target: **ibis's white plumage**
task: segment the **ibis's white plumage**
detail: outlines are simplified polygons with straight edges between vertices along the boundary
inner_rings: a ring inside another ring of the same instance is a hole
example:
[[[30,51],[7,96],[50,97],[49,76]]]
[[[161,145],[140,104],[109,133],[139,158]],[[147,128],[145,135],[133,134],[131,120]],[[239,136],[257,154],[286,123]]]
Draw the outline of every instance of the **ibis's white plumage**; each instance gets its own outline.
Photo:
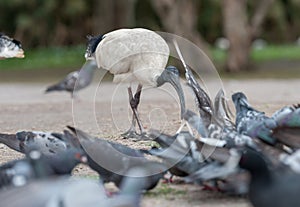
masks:
[[[133,82],[135,81],[143,85],[157,86],[156,80],[161,74],[165,68],[167,63],[170,51],[168,46],[164,39],[161,36],[154,32],[146,29],[138,28],[133,29],[121,29],[113,31],[104,35],[103,38],[96,48],[95,57],[99,68],[102,68],[107,70],[114,75],[114,82]]]

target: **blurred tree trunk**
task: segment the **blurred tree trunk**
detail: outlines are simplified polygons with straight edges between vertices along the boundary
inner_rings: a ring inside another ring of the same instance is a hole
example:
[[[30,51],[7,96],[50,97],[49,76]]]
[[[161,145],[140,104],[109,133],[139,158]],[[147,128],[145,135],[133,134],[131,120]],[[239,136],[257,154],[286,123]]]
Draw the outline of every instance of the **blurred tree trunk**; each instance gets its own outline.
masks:
[[[155,11],[159,17],[161,22],[163,26],[166,31],[184,37],[188,39],[194,43],[202,49],[208,54],[209,52],[207,43],[203,39],[200,34],[197,30],[197,22],[198,18],[197,9],[197,1],[191,0],[151,0],[151,2]]]
[[[248,18],[247,9],[247,0],[225,0],[227,1],[222,1],[223,5],[223,27],[225,35],[230,42],[230,46],[227,59],[226,66],[226,70],[230,72],[236,72],[242,70],[248,69],[250,61],[250,53],[252,40],[257,37],[261,34],[261,26],[268,11],[270,7],[274,0],[262,0],[257,3],[258,4],[252,16]]]
[[[131,27],[134,25],[135,17],[135,6],[136,0],[95,0],[93,16],[93,32],[96,34],[104,34],[110,31],[121,28],[126,27]]]

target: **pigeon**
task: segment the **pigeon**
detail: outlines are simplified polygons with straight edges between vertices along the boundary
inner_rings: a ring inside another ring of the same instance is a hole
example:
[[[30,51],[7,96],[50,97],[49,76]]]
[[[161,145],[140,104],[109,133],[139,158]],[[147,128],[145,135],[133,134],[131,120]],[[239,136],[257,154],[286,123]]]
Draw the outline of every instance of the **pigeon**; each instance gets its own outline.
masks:
[[[78,207],[87,206],[94,207],[98,206],[107,207],[139,207],[140,205],[141,195],[142,191],[147,183],[147,176],[149,173],[148,168],[140,167],[135,167],[128,172],[128,176],[122,182],[119,193],[111,197],[107,197],[105,189],[103,185],[100,185],[93,180],[78,178],[71,178],[67,176],[64,176],[56,178],[49,178],[41,180],[36,180],[29,183],[27,185],[16,188],[10,188],[0,191],[1,205],[9,207],[17,207],[21,206],[26,207],[39,207],[43,206],[52,207]]]
[[[0,133],[0,143],[2,143],[14,150],[23,153],[25,153],[31,150],[32,148],[37,149],[44,155],[50,155],[57,154],[63,152],[67,149],[71,148],[75,148],[76,143],[70,132],[65,130],[64,133],[57,133],[37,131],[20,131],[15,134],[6,134]]]
[[[216,179],[224,179],[230,175],[238,172],[239,170],[238,165],[240,158],[240,154],[233,148],[229,150],[230,156],[227,158],[226,162],[223,163],[215,159],[204,166],[195,172],[189,175],[185,180],[189,182],[194,181],[192,182],[200,183],[211,180]],[[211,160],[213,156],[209,157]],[[218,150],[217,148],[216,151]]]
[[[150,161],[144,157],[144,155],[139,151],[117,143],[104,140],[104,139],[92,137],[92,136],[80,130],[70,126],[68,127],[74,134],[77,138],[83,150],[86,152],[89,166],[99,174],[101,179],[104,183],[113,182],[118,188],[125,177],[126,177],[129,170],[134,167],[143,166],[152,166],[151,173],[148,177],[149,181],[147,186],[145,186],[145,190],[150,190],[156,186],[160,178],[162,178],[167,170],[166,166],[164,164],[152,161]]]
[[[168,167],[171,174],[176,176],[185,177],[201,168],[204,164],[204,160],[202,156],[196,149],[195,138],[191,136],[191,134],[187,132],[181,132],[173,136],[167,134],[161,133],[156,130],[150,130],[149,136],[161,146],[161,148],[153,148],[149,150],[143,150],[143,152],[157,157],[161,158]],[[172,175],[170,181],[172,182]]]
[[[287,166],[293,171],[300,174],[300,151],[299,149],[297,150],[291,154],[283,153],[279,155],[279,158],[280,162],[286,166]]]
[[[246,148],[243,152],[239,164],[240,167],[250,172],[251,178],[249,186],[249,199],[254,207],[263,207],[268,206],[277,207],[294,206],[298,206],[300,202],[300,198],[298,194],[300,187],[300,175],[295,173],[288,172],[284,172],[277,170],[271,169],[263,154],[251,149]]]
[[[194,112],[188,109],[184,116],[185,119],[189,124],[191,126],[198,131],[202,138],[199,138],[202,142],[207,144],[214,145],[220,147],[225,147],[229,148],[246,145],[257,149],[259,148],[252,138],[248,136],[243,134],[239,134],[231,125],[222,127],[218,125],[214,124],[210,124],[208,129],[206,129],[200,116],[199,116]]]
[[[35,179],[57,175],[70,175],[73,169],[77,164],[82,163],[86,163],[87,159],[84,153],[77,149],[70,149],[63,152],[59,154],[50,156],[46,156],[41,153],[37,150],[32,149],[26,156],[26,158],[11,161],[0,166],[0,187],[11,185],[16,186],[25,185],[29,180]]]
[[[92,207],[97,206],[105,200],[103,199],[108,199],[105,194],[104,188],[97,183],[90,180],[84,179],[72,179],[68,176],[64,176],[60,177],[50,178],[39,180],[35,180],[30,182],[26,185],[17,188],[13,187],[0,191],[1,205],[9,207],[17,207],[21,206],[26,207],[40,207],[44,206],[51,207],[67,206],[72,207],[90,206]]]
[[[253,108],[249,103],[245,94],[239,92],[232,95],[232,101],[234,102],[236,110],[236,127],[238,132],[242,134],[245,134],[251,137],[256,137],[262,139],[262,140],[271,144],[275,144],[275,140],[271,137],[270,136],[271,130],[277,126],[275,120],[272,118],[266,116],[264,112],[261,112]]]
[[[251,137],[260,139],[268,144],[278,147],[285,151],[291,151],[286,149],[282,145],[288,146],[292,151],[297,150],[300,146],[300,121],[299,117],[300,111],[299,106],[289,107],[284,107],[273,114],[271,117],[267,117],[264,112],[258,111],[251,106],[250,105],[245,94],[240,92],[232,95],[232,99],[235,105],[237,114],[236,121],[236,125],[238,133],[244,134]]]
[[[219,125],[226,128],[227,129],[235,130],[235,127],[233,122],[231,119],[231,118],[233,115],[228,105],[228,103],[226,99],[225,94],[223,89],[220,89],[216,96],[215,95],[214,104],[214,111],[213,113],[215,118],[218,122]]]
[[[97,65],[95,60],[88,60],[82,67],[80,70],[69,73],[63,80],[58,83],[48,87],[45,91],[45,93],[47,93],[55,91],[66,91],[71,93],[71,97],[74,98],[75,96],[75,92],[87,87],[92,81],[95,69],[97,68]]]
[[[24,52],[21,45],[20,41],[13,39],[2,33],[0,33],[0,59],[13,58],[23,58],[25,57]]]
[[[289,147],[290,148],[294,151],[300,148],[300,108],[299,104],[294,106],[290,107],[287,106],[275,112],[272,116],[272,118],[276,121],[277,127],[273,129],[272,133],[272,137],[276,140],[284,145]]]

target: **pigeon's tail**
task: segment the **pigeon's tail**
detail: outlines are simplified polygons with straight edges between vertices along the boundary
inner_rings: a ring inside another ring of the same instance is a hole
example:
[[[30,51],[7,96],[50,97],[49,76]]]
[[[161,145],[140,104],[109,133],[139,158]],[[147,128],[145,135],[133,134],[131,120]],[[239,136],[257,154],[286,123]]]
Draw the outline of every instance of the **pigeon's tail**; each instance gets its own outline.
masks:
[[[21,152],[20,145],[20,143],[15,134],[1,134],[0,132],[0,143],[2,143],[6,145],[12,149],[17,151],[20,152]]]
[[[48,93],[54,91],[61,91],[65,89],[59,84],[54,84],[56,85],[49,86],[45,91],[45,93]]]

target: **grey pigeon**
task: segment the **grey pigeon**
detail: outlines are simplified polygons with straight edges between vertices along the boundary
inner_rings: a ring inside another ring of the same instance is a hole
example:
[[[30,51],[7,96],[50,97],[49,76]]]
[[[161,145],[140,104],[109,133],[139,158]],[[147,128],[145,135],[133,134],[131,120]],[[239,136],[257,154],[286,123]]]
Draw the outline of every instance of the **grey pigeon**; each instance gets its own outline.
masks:
[[[48,87],[44,93],[48,93],[54,91],[66,91],[71,93],[71,95],[72,99],[75,95],[75,92],[87,87],[91,83],[93,78],[94,72],[97,67],[96,61],[92,60],[87,60],[80,70],[69,73],[63,80],[58,83]]]
[[[295,173],[288,172],[282,172],[278,170],[271,169],[263,154],[256,151],[250,149],[246,149],[243,153],[240,161],[239,166],[250,172],[251,178],[249,186],[249,199],[254,207],[263,207],[268,206],[277,207],[294,206],[298,206],[300,202],[299,192],[300,190],[300,175]]]
[[[225,125],[222,127],[219,125],[211,123],[208,129],[206,129],[200,116],[199,116],[195,113],[193,111],[187,110],[187,112],[184,117],[189,124],[198,131],[198,133],[204,138],[200,138],[202,142],[209,144],[210,143],[217,146],[221,147],[225,147],[229,148],[234,147],[247,145],[254,148],[258,148],[256,144],[252,138],[246,135],[242,134],[239,134],[230,124],[229,126]]]
[[[149,181],[145,187],[146,190],[149,190],[155,187],[159,180],[163,176],[167,169],[163,164],[151,161],[145,158],[141,152],[139,151],[117,143],[111,142],[105,140],[100,138],[96,138],[78,129],[68,126],[68,127],[74,134],[78,139],[81,146],[87,154],[89,166],[100,174],[101,179],[104,183],[109,182],[114,182],[116,186],[120,186],[122,180],[126,177],[129,170],[134,167],[145,166],[149,165],[153,167],[150,172],[148,176]]]
[[[255,137],[260,138],[265,141],[271,144],[275,144],[275,140],[271,137],[270,136],[270,130],[271,130],[276,127],[276,123],[274,119],[267,117],[264,112],[261,112],[253,108],[249,103],[245,94],[239,92],[232,95],[232,101],[234,102],[236,110],[236,127],[238,132],[242,134],[245,134],[251,137]]]
[[[11,161],[0,166],[0,187],[12,185],[16,186],[23,185],[33,179],[41,178],[46,177],[57,175],[70,175],[73,169],[77,164],[82,163],[86,163],[87,159],[85,155],[82,150],[76,149],[70,149],[55,155],[50,156],[46,156],[35,150],[31,150],[24,159]]]
[[[215,118],[221,126],[226,128],[229,129],[235,129],[234,123],[232,122],[231,118],[233,115],[233,114],[230,109],[227,102],[224,91],[221,88],[215,97],[214,104],[214,113],[213,113]]]
[[[13,39],[2,33],[0,33],[0,59],[11,58],[23,58],[25,57],[24,52],[21,45],[20,41]]]
[[[211,180],[216,179],[226,179],[229,175],[237,173],[239,170],[238,165],[240,158],[240,154],[236,151],[233,149],[231,149],[229,158],[224,163],[220,162],[217,160],[212,161],[201,168],[195,172],[189,175],[185,180],[188,181],[193,181],[198,183],[202,183],[202,182]],[[211,158],[214,156],[210,157]]]
[[[236,93],[232,95],[232,99],[235,104],[237,116],[236,117],[236,124],[238,132],[249,136],[254,138],[258,138],[267,143],[279,147],[283,150],[286,150],[281,145],[285,145],[289,147],[293,150],[300,148],[300,135],[299,137],[300,129],[300,120],[299,115],[300,113],[299,106],[289,107],[284,107],[278,111],[272,116],[268,117],[262,112],[255,110],[249,103],[245,94],[241,93]]]
[[[283,153],[279,155],[279,158],[280,162],[284,164],[284,165],[289,167],[290,169],[296,173],[300,174],[300,151],[299,149],[297,150],[291,154],[289,154]]]
[[[49,155],[57,154],[63,152],[69,148],[75,148],[76,143],[73,139],[72,135],[68,131],[64,131],[64,133],[57,133],[37,131],[21,131],[14,134],[0,134],[0,142],[6,145],[12,149],[22,153],[26,153],[33,148],[39,150],[42,154]]]
[[[171,174],[182,177],[188,176],[189,174],[193,173],[199,169],[205,164],[202,155],[196,151],[196,145],[194,142],[195,139],[187,132],[182,132],[173,136],[162,133],[155,130],[151,130],[149,136],[153,138],[153,140],[160,144],[161,148],[154,148],[150,150],[144,150],[144,152],[160,158],[161,158],[168,167]]]
[[[103,185],[100,185],[94,181],[86,179],[78,178],[74,179],[67,176],[45,179],[31,182],[24,186],[17,188],[12,188],[0,191],[1,205],[9,207],[17,207],[21,206],[26,207],[80,207],[84,206],[95,207],[99,206],[106,207],[140,207],[141,192],[145,188],[147,175],[149,175],[148,168],[140,167],[136,168],[132,168],[128,173],[128,177],[124,179],[120,188],[120,192],[112,197],[107,197],[106,192]]]
[[[64,177],[52,178],[38,180],[31,182],[24,186],[16,188],[11,188],[0,191],[1,205],[8,207],[17,207],[21,206],[26,207],[59,207],[63,206],[65,207],[69,206],[76,207],[88,206],[95,207],[100,205],[106,197],[104,189],[99,184],[89,180],[83,179],[71,179],[67,176],[68,177],[62,176]]]

